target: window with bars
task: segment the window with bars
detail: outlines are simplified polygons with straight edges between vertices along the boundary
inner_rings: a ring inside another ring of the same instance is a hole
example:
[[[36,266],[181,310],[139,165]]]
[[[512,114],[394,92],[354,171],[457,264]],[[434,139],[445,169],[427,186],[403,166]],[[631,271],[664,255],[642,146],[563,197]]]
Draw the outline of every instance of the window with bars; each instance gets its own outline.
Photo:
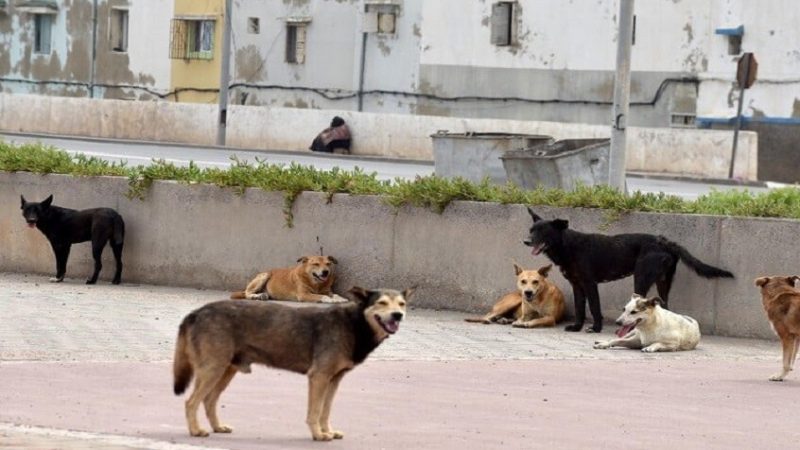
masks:
[[[213,59],[213,53],[214,33],[216,21],[212,19],[172,19],[171,34],[170,59],[205,60],[209,60]]]

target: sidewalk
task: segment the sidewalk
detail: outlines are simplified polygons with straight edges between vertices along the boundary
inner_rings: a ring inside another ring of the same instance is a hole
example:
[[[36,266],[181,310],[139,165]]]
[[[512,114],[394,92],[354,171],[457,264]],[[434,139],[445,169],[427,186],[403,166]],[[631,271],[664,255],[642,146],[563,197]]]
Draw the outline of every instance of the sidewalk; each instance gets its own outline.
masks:
[[[800,375],[778,384],[765,381],[779,366],[780,349],[776,342],[706,336],[696,351],[653,355],[624,350],[592,350],[591,345],[598,335],[564,332],[560,329],[522,330],[496,325],[466,324],[461,313],[412,309],[398,334],[390,338],[361,366],[345,378],[331,417],[346,434],[344,441],[323,444],[311,442],[305,425],[306,383],[304,377],[256,366],[252,375],[239,375],[222,398],[220,416],[236,428],[233,434],[200,439],[187,436],[183,415],[183,400],[171,394],[171,361],[178,324],[185,314],[204,303],[225,298],[226,292],[167,287],[101,284],[90,287],[73,278],[62,284],[49,284],[42,275],[0,274],[0,448],[161,448],[165,449],[220,448],[447,448],[595,448],[612,446],[618,448],[790,448],[800,439],[794,419],[796,399],[800,393]]]

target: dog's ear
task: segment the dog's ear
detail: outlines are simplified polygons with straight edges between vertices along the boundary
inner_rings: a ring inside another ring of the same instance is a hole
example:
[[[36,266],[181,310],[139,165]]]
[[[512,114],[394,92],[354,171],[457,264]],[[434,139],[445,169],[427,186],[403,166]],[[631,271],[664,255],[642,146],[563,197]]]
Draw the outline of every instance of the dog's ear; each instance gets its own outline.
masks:
[[[513,262],[513,266],[515,270],[515,275],[519,275],[523,270],[518,264],[514,263]]]
[[[338,261],[335,257],[331,256],[329,256],[327,257],[330,262],[338,265]]]
[[[301,263],[302,264],[307,262],[308,261],[308,257],[307,256],[303,256],[297,260],[297,263]]]
[[[26,202],[27,204],[26,200],[23,195],[20,195],[21,201],[21,209],[24,209]]]
[[[661,306],[665,305],[663,301],[660,297],[656,296],[647,300],[647,305],[650,307]]]
[[[541,276],[546,278],[548,276],[549,272],[552,268],[552,263],[547,265],[539,268],[537,271]]]
[[[769,280],[769,277],[760,277],[755,279],[755,285],[759,287],[763,287]]]
[[[413,286],[411,287],[406,289],[402,291],[402,295],[407,302],[413,294],[414,294],[417,289],[417,286]]]
[[[53,196],[52,194],[40,203],[45,208],[51,207],[50,206],[53,200]]]
[[[368,301],[370,296],[370,292],[366,289],[359,286],[352,286],[348,292],[352,296],[354,301],[364,304]]]
[[[569,221],[562,219],[556,219],[552,221],[552,222],[555,228],[559,230],[564,230],[568,228]]]
[[[543,219],[535,213],[529,206],[527,209],[527,210],[533,220],[533,222],[537,222],[539,221]]]

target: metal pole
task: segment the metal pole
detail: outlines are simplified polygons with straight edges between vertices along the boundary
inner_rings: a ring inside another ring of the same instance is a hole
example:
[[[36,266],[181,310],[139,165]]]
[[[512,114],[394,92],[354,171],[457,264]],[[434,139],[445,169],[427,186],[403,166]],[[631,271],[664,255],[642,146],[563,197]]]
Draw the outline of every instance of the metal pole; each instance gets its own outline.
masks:
[[[361,112],[363,111],[363,97],[364,83],[365,73],[366,55],[365,57],[366,50],[366,46],[368,35],[366,32],[362,32],[362,41],[360,59],[359,77],[358,94],[358,111]]]
[[[729,172],[728,177],[733,179],[734,171],[734,166],[737,149],[739,131],[741,126],[741,117],[743,106],[743,102],[745,89],[744,86],[740,86],[739,97],[736,117],[735,122],[731,160],[729,168]]]
[[[97,37],[98,15],[97,17],[98,9],[98,0],[93,0],[92,21],[92,42],[91,55],[90,78],[89,89],[90,99],[95,97],[96,67],[97,51]]]
[[[625,191],[625,169],[626,131],[629,108],[630,80],[630,66],[633,22],[634,0],[620,0],[619,29],[617,40],[616,71],[614,90],[614,98],[609,163],[609,185],[623,192]]]
[[[216,145],[221,146],[225,146],[226,136],[228,98],[229,74],[230,59],[231,27],[232,0],[225,0],[224,23],[223,35],[221,53],[221,69],[219,95],[219,102],[218,125]]]

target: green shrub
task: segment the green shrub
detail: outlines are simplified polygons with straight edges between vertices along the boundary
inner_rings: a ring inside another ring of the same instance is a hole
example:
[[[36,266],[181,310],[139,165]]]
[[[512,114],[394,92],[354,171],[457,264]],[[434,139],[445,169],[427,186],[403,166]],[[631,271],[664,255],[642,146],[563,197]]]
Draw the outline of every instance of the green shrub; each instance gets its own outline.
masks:
[[[572,191],[540,188],[528,191],[509,183],[503,186],[494,185],[487,180],[476,184],[460,178],[447,179],[434,176],[417,177],[413,180],[398,179],[393,182],[379,180],[375,173],[367,173],[358,168],[352,171],[337,169],[323,171],[293,163],[287,166],[269,164],[259,159],[253,164],[233,158],[229,169],[201,168],[192,162],[187,166],[179,166],[163,160],[155,160],[148,166],[129,167],[125,164],[112,163],[80,154],[74,156],[50,146],[39,144],[16,145],[0,141],[0,170],[10,172],[22,171],[46,174],[52,173],[82,176],[121,176],[129,179],[129,198],[144,199],[154,180],[171,180],[188,184],[204,183],[232,189],[241,195],[248,188],[285,192],[284,212],[288,226],[292,226],[292,209],[297,196],[304,191],[325,192],[330,203],[336,193],[382,196],[387,203],[397,208],[407,205],[429,208],[439,213],[443,212],[452,201],[462,200],[511,204],[543,205],[557,207],[578,207],[604,209],[607,222],[615,220],[622,214],[633,211],[763,217],[776,217],[800,219],[800,190],[791,187],[756,193],[745,190],[714,191],[691,202],[676,196],[636,192],[625,195],[607,186],[581,186]]]

